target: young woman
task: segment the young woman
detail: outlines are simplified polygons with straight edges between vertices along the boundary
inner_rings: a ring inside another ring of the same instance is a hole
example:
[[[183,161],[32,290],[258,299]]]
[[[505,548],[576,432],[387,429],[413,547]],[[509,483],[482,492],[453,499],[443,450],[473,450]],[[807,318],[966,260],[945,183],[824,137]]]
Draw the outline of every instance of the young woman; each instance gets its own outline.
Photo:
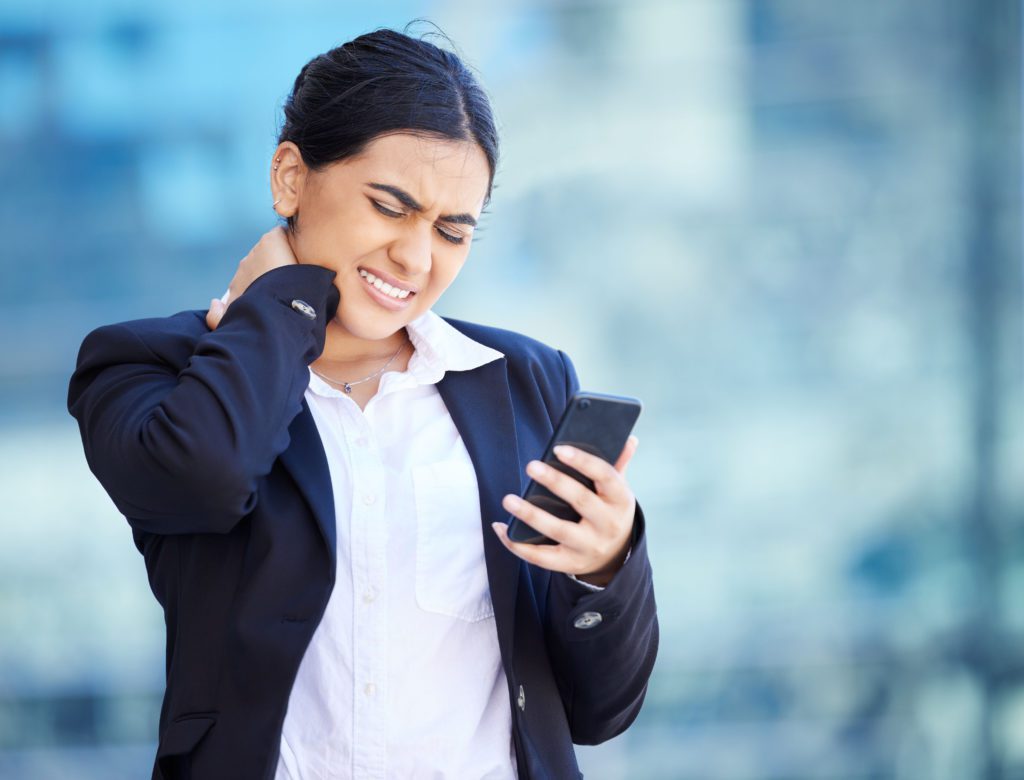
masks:
[[[624,474],[638,442],[632,436],[615,465],[572,448],[561,457],[594,481],[596,490],[536,462],[579,381],[566,353],[519,333],[437,315],[431,310],[464,265],[495,174],[498,140],[486,95],[455,54],[392,30],[377,30],[312,59],[296,78],[269,171],[273,206],[288,224],[268,231],[239,264],[226,293],[207,309],[105,325],[85,336],[70,383],[67,408],[78,421],[89,466],[129,523],[167,621],[166,687],[153,778],[567,778],[580,776],[572,744],[597,744],[625,731],[639,713],[657,651],[658,627],[643,515]],[[516,499],[531,476],[574,505],[583,519],[570,524]],[[514,544],[504,531],[513,514],[555,541],[553,545]]]

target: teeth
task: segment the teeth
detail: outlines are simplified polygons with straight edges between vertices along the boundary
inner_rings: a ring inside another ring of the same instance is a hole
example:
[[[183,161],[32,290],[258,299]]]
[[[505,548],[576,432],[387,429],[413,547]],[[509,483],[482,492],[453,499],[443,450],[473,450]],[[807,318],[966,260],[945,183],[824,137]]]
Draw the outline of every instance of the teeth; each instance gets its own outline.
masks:
[[[359,274],[377,289],[393,298],[400,299],[405,299],[410,295],[410,291],[400,288],[392,286],[364,270],[360,269]]]

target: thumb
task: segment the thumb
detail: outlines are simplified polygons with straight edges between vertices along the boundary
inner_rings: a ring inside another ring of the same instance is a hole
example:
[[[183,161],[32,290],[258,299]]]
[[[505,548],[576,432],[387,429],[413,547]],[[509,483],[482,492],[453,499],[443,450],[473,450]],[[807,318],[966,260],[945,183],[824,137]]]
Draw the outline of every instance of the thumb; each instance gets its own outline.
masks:
[[[625,475],[627,465],[631,460],[637,449],[639,440],[635,434],[631,434],[628,438],[626,443],[615,465],[616,470]]]

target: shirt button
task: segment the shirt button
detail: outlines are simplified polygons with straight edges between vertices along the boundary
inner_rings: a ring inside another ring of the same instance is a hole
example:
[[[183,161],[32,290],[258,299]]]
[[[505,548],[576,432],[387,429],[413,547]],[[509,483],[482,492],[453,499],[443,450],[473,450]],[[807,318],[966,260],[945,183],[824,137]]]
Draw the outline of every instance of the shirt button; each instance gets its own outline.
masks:
[[[576,618],[574,622],[574,626],[579,629],[589,629],[599,624],[603,620],[602,615],[598,612],[589,611],[583,613]]]
[[[376,689],[374,683],[366,683],[364,690],[367,696],[372,696],[375,694]]]
[[[364,591],[363,598],[364,602],[369,603],[374,601],[376,597],[376,590],[372,587],[367,587]]]
[[[371,493],[365,493],[363,499],[365,504],[370,505],[375,502],[375,494]]]

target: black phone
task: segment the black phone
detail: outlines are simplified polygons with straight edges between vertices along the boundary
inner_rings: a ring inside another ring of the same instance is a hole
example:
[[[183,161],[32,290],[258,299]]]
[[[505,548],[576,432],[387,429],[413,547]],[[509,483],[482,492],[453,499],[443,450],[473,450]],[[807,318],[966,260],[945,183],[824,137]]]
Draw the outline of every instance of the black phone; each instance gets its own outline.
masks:
[[[563,462],[553,453],[553,447],[559,444],[566,444],[595,455],[612,464],[616,462],[624,447],[642,409],[641,401],[634,397],[581,391],[573,396],[563,413],[540,461],[576,479],[593,491],[595,486],[592,480]],[[578,522],[581,516],[573,507],[532,478],[524,491],[523,499],[563,520]],[[513,541],[537,544],[556,544],[557,542],[538,532],[519,518],[512,516],[508,529],[508,538]]]

